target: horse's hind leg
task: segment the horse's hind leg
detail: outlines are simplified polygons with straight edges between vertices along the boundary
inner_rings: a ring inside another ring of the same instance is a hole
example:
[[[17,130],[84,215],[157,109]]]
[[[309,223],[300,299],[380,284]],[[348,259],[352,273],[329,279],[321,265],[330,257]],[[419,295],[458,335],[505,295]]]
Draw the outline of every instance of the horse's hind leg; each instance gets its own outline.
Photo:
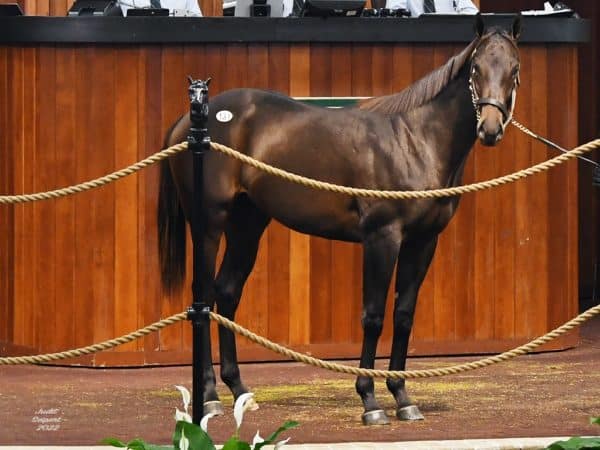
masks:
[[[389,370],[405,371],[409,338],[413,322],[414,315],[418,292],[430,264],[436,247],[437,235],[432,238],[409,241],[402,244],[399,254],[396,276],[394,316],[394,329],[392,350],[390,359]],[[413,405],[406,392],[404,379],[387,379],[387,386],[396,399],[397,407],[396,416],[402,420],[418,420],[423,418],[417,406]]]
[[[363,308],[362,323],[364,335],[360,363],[360,367],[370,369],[374,367],[377,344],[382,331],[387,293],[401,240],[401,232],[399,224],[392,224],[370,234],[364,242],[363,269]],[[362,416],[363,424],[368,425],[388,424],[389,420],[384,412],[379,406],[375,397],[373,377],[359,376],[356,382],[356,389],[363,402],[365,410]]]
[[[270,219],[254,206],[247,196],[241,195],[235,200],[225,232],[227,243],[224,258],[216,282],[216,297],[218,312],[232,321],[238,306],[244,285],[255,263],[260,238]],[[236,398],[248,391],[241,381],[237,358],[235,337],[233,333],[226,328],[219,326],[219,335],[221,370],[221,378]]]

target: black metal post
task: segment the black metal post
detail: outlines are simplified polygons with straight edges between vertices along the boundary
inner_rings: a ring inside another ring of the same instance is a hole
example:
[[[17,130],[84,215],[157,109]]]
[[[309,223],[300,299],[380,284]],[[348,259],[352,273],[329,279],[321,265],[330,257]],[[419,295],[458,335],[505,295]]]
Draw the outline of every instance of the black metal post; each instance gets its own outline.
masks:
[[[193,188],[192,220],[193,256],[193,276],[192,289],[193,301],[191,306],[188,310],[188,319],[192,321],[193,333],[193,387],[192,396],[193,422],[199,424],[203,414],[204,392],[204,375],[205,371],[203,349],[210,331],[209,316],[210,308],[202,294],[202,283],[200,271],[204,258],[204,245],[203,241],[204,231],[204,224],[202,219],[203,181],[203,154],[210,150],[210,139],[207,128],[208,114],[208,85],[210,81],[194,80],[189,78],[190,115],[191,123],[190,131],[187,139],[188,145],[188,150],[192,152],[194,177]]]

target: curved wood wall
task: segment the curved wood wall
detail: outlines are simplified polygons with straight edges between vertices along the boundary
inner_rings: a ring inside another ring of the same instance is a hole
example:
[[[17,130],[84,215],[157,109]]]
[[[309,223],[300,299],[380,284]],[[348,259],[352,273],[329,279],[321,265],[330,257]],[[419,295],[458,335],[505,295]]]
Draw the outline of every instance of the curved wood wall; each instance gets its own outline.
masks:
[[[167,127],[188,108],[186,76],[212,77],[211,95],[230,88],[245,86],[273,89],[296,96],[372,96],[397,91],[447,60],[463,46],[433,45],[267,45],[227,44],[184,46],[84,46],[0,47],[0,146],[0,188],[3,193],[37,192],[98,177],[158,151]],[[188,292],[170,299],[159,289],[155,228],[158,168],[154,167],[109,186],[63,199],[0,208],[0,353],[49,352],[85,345],[120,335],[186,308],[191,298]],[[574,315],[577,310],[577,166],[571,163],[521,182],[496,189],[464,196],[457,215],[443,234],[436,256],[421,292],[410,350],[411,354],[468,353],[502,350],[541,334]],[[274,340],[322,357],[356,357],[360,350],[361,249],[357,246],[298,235],[274,223],[262,239],[257,265],[247,285],[237,321]],[[516,119],[568,147],[577,144],[577,48],[564,45],[526,45],[522,47],[522,83],[516,107]],[[135,342],[76,362],[96,365],[190,362],[191,326],[179,324]],[[465,182],[485,179],[514,171],[550,157],[546,149],[511,127],[500,147],[492,149],[476,146],[465,171]],[[240,357],[245,360],[276,359],[275,355],[240,339]],[[390,342],[390,301],[380,354],[388,353]],[[558,347],[574,343],[573,338],[559,342]]]

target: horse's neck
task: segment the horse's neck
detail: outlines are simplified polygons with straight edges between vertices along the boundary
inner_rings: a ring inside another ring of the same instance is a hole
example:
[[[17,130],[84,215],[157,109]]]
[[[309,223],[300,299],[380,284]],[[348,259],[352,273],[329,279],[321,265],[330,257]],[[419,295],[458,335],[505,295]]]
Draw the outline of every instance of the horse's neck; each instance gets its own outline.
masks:
[[[460,182],[465,161],[476,139],[476,118],[468,85],[468,79],[467,70],[452,81],[448,85],[438,96],[425,105],[408,114],[408,121],[416,124],[412,129],[423,130],[421,138],[431,150],[437,160],[437,166],[440,170],[440,186],[447,186],[455,185]]]

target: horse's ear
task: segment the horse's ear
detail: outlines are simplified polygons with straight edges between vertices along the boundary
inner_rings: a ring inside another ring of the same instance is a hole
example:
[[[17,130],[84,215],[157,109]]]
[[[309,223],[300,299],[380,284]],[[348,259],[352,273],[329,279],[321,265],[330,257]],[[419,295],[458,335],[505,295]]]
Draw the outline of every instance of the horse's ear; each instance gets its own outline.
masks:
[[[512,25],[512,37],[516,40],[518,40],[521,34],[522,20],[522,18],[521,13],[518,13],[515,18]]]
[[[188,75],[188,78],[187,76],[190,86],[194,81],[193,79],[192,76]]]
[[[483,19],[480,13],[477,13],[476,15],[475,30],[477,37],[481,38],[484,33],[484,28],[485,28],[484,24]]]
[[[209,85],[211,81],[211,77],[207,78],[206,82],[205,82],[207,86]]]

